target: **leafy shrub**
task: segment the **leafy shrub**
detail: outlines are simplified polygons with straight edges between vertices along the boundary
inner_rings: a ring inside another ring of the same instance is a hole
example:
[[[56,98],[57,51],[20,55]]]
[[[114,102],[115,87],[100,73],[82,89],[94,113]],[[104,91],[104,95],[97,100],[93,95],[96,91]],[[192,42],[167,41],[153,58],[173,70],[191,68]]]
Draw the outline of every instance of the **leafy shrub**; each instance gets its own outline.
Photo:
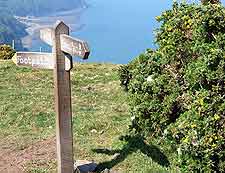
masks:
[[[14,57],[15,51],[16,50],[14,50],[8,45],[0,45],[0,59],[3,60],[12,59],[13,55]]]
[[[133,61],[126,65],[121,66],[119,69],[119,75],[121,83],[121,87],[122,85],[127,92],[128,90],[129,83],[132,78],[132,76],[131,71],[136,69],[139,64],[142,64],[143,67],[143,69],[146,64],[149,58],[149,56],[142,55],[137,58],[133,60]],[[146,51],[146,55],[149,55],[154,52],[153,50],[149,49]]]
[[[172,9],[165,12],[156,18],[161,24],[160,28],[156,30],[156,41],[158,48],[153,51],[148,51],[138,57],[127,65],[121,68],[120,72],[121,84],[125,86],[129,93],[129,101],[131,106],[132,122],[131,129],[135,129],[135,132],[149,137],[164,138],[172,147],[177,152],[178,156],[174,161],[180,167],[182,172],[224,172],[225,168],[225,81],[225,8],[220,4],[209,4],[203,5],[179,3],[174,2]]]

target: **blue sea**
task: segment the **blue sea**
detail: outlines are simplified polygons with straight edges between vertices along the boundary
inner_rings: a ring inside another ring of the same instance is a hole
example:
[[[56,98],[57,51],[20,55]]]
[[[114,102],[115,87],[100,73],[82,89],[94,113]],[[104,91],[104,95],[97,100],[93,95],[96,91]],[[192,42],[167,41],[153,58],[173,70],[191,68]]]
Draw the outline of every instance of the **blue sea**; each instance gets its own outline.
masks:
[[[135,57],[146,50],[148,48],[154,48],[154,30],[158,25],[154,17],[160,15],[163,10],[170,8],[172,3],[170,1],[160,0],[155,1],[147,0],[134,0],[130,1],[124,0],[113,0],[109,1],[103,0],[87,0],[87,4],[89,4],[89,6],[83,13],[80,20],[84,25],[81,30],[72,33],[72,35],[88,41],[91,51],[90,61],[99,62],[105,62],[118,63],[122,64],[127,63]]]
[[[55,14],[56,17],[48,16],[39,18],[34,20],[39,22],[39,24],[53,23],[54,20],[58,19],[63,20],[71,26],[72,31],[71,36],[88,41],[91,52],[88,62],[125,64],[143,52],[148,48],[153,48],[157,46],[154,43],[154,31],[159,25],[154,18],[162,13],[161,12],[171,7],[172,1],[159,0],[155,1],[147,0],[134,0],[130,1],[126,0],[86,0],[87,8],[72,11],[72,14],[69,12],[67,17],[67,12],[59,14]],[[42,51],[50,51],[50,47],[38,40],[37,37],[32,38],[32,45],[29,41],[30,46],[29,51],[39,51],[40,47]],[[73,59],[79,61],[78,57]]]
[[[88,61],[91,62],[100,62],[98,63],[106,62],[118,64],[126,64],[148,48],[155,48],[154,39],[154,31],[160,24],[156,22],[155,17],[159,15],[164,11],[171,8],[172,4],[172,0],[101,0],[86,0],[87,8],[76,11],[66,19],[68,19],[73,31],[71,35],[80,39],[85,40],[88,42],[91,49],[91,54]],[[43,43],[33,41],[34,43],[31,50],[36,50],[40,47],[47,48]],[[64,19],[66,15],[64,14],[60,19]],[[187,2],[194,2],[194,0],[190,0]],[[43,19],[48,22],[48,19]],[[222,0],[223,4],[225,0]]]

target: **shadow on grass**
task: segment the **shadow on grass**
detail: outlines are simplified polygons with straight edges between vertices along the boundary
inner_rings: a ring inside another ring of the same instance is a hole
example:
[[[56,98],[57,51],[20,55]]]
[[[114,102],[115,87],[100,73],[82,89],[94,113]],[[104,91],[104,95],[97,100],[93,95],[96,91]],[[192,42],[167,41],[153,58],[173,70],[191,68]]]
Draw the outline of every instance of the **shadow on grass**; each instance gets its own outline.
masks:
[[[114,157],[111,161],[107,161],[105,162],[99,163],[96,169],[96,171],[100,172],[106,169],[110,169],[112,168],[121,162],[125,160],[127,156],[138,151],[142,151],[141,152],[149,157],[155,162],[164,167],[168,167],[170,164],[168,158],[162,153],[158,147],[153,145],[149,145],[145,142],[143,137],[136,136],[132,137],[128,136],[122,136],[120,139],[120,140],[127,141],[127,144],[120,150],[97,149],[95,149],[91,150],[96,153],[106,154],[109,155],[113,155]]]

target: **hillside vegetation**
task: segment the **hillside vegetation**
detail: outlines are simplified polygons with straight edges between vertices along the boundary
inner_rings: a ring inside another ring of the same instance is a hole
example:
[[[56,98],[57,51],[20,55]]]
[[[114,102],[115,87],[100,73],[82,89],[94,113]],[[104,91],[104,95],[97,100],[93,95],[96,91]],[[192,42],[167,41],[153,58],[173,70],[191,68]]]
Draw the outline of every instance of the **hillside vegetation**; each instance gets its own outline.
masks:
[[[25,31],[26,27],[25,25],[17,21],[13,16],[8,14],[5,12],[0,12],[0,44],[8,44],[12,45],[12,40],[20,40],[23,37],[27,35],[27,32]],[[17,41],[17,46],[21,47],[22,45]]]
[[[98,172],[102,172],[105,168],[120,172],[141,172],[145,173],[166,172],[170,172],[175,169],[169,162],[171,153],[167,153],[154,142],[146,143],[141,137],[137,136],[131,138],[124,136],[127,132],[130,119],[128,112],[127,98],[126,93],[122,90],[117,74],[118,65],[104,64],[74,64],[74,68],[71,73],[72,95],[74,147],[75,155],[75,159],[81,159],[93,160],[99,164],[98,168]],[[24,171],[34,173],[43,173],[56,172],[55,137],[55,120],[52,71],[40,70],[33,70],[29,68],[16,67],[11,61],[0,61],[0,142],[0,172],[14,172]]]
[[[0,44],[12,44],[12,40],[17,40],[17,48],[21,49],[22,47],[21,42],[21,38],[28,34],[25,30],[26,26],[19,22],[14,18],[14,15],[21,16],[36,16],[49,15],[54,12],[66,10],[70,10],[81,7],[85,5],[85,2],[82,0],[0,0]]]
[[[14,48],[13,50],[11,46],[7,45],[0,45],[0,60],[7,60],[12,59],[13,55],[14,57],[15,52]]]
[[[121,82],[128,92],[132,118],[131,134],[142,135],[150,140],[154,139],[158,141],[161,145],[170,146],[170,151],[178,154],[174,158],[173,163],[181,168],[181,172],[224,172],[225,168],[225,72],[225,8],[216,0],[208,1],[204,0],[202,4],[174,3],[172,8],[164,12],[155,19],[161,23],[160,27],[156,30],[156,42],[158,46],[156,50],[148,50],[127,65],[121,68]]]
[[[0,0],[0,9],[4,11],[9,11],[11,14],[21,16],[26,16],[30,15],[37,16],[44,15],[59,11],[65,10],[69,10],[74,9],[81,6],[85,4],[84,0]]]

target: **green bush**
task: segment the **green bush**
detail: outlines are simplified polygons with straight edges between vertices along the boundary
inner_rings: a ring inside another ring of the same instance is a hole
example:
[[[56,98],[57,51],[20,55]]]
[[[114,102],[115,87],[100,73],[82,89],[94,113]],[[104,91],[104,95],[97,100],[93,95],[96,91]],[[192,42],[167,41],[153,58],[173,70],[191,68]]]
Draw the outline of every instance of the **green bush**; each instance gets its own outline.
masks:
[[[175,2],[171,10],[166,11],[156,18],[162,25],[156,31],[156,41],[158,48],[153,51],[148,51],[138,57],[127,65],[121,67],[120,72],[121,83],[128,91],[132,117],[132,123],[131,130],[148,137],[162,138],[172,146],[177,155],[174,161],[180,168],[182,172],[224,172],[225,168],[225,81],[225,8],[220,4],[209,4],[203,5],[179,3]]]
[[[11,46],[7,45],[0,45],[0,58],[1,60],[5,60],[12,59],[13,55],[14,57],[15,52],[16,51],[12,49]]]

